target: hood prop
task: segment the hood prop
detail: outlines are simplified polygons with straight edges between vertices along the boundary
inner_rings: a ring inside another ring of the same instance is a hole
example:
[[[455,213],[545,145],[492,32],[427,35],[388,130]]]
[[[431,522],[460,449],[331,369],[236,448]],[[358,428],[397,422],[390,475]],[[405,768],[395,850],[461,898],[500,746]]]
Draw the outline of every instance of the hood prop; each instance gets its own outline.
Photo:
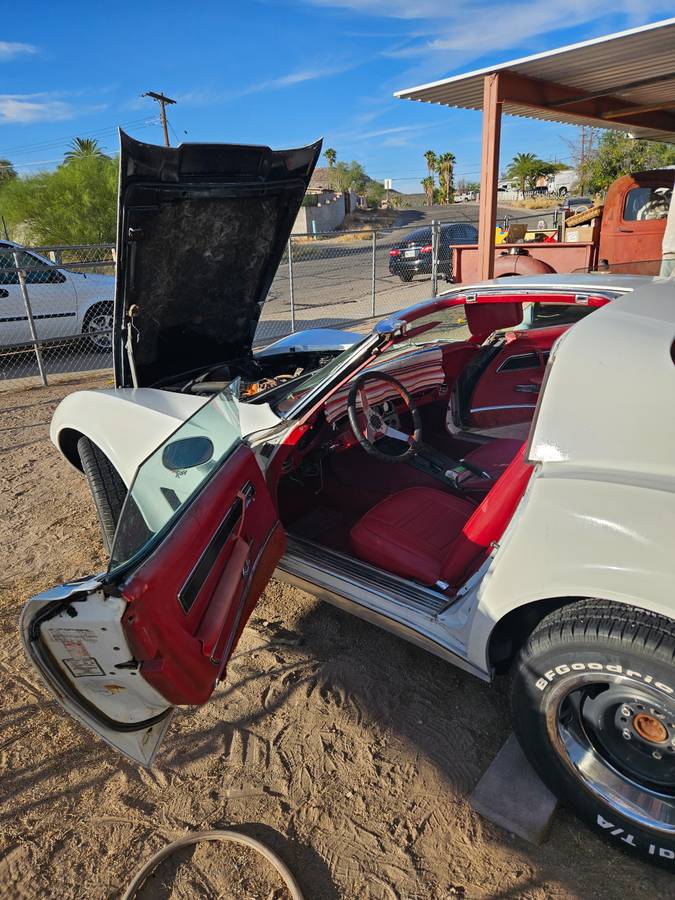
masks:
[[[128,311],[127,320],[125,349],[126,347],[127,357],[133,388],[139,388],[133,351],[134,333],[138,341],[138,330],[133,323],[133,319],[137,315],[139,308],[137,304],[132,304]]]

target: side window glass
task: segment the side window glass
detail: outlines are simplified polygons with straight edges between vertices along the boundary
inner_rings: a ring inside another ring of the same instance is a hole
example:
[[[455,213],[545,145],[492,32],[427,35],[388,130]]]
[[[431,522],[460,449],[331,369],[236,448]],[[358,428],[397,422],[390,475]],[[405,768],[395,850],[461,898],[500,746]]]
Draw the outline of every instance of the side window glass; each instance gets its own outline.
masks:
[[[626,196],[623,217],[625,221],[643,221],[663,219],[667,217],[669,207],[672,194],[672,188],[664,187],[641,187],[631,189]]]
[[[0,248],[0,284],[6,285],[13,284],[18,284],[18,276],[15,270],[13,255],[10,251],[4,248]]]
[[[111,568],[115,568],[127,562],[171,522],[190,501],[239,444],[241,437],[237,399],[239,382],[235,381],[201,407],[160,445],[138,468],[121,512],[111,557]]]
[[[44,261],[38,257],[24,250],[18,250],[19,264],[24,270],[27,284],[59,283],[65,280],[64,276],[59,272],[57,268]]]

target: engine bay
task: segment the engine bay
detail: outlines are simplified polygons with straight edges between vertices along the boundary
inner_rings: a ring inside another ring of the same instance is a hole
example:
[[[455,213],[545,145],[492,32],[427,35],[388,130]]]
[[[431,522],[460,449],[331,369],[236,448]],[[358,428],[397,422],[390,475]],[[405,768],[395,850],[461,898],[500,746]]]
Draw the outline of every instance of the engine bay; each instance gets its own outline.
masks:
[[[254,356],[217,365],[195,372],[189,372],[167,384],[154,385],[169,390],[201,396],[211,396],[221,391],[236,379],[240,379],[240,400],[254,402],[268,392],[296,379],[315,371],[330,362],[340,351],[302,351],[275,354],[259,358]]]

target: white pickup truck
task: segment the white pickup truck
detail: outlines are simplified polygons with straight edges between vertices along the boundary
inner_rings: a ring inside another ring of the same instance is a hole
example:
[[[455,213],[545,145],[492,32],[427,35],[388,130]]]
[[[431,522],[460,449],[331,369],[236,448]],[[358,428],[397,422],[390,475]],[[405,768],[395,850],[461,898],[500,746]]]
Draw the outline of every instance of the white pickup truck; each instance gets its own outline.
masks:
[[[547,193],[552,196],[563,197],[570,193],[577,180],[576,169],[564,169],[552,175],[547,184]]]

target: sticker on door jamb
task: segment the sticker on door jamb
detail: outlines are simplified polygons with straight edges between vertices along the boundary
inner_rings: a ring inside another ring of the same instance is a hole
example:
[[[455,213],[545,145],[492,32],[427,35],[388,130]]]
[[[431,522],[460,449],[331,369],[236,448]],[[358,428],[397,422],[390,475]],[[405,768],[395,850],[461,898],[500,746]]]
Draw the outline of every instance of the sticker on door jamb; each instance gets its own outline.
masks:
[[[73,677],[76,678],[92,676],[101,676],[105,674],[103,670],[95,658],[90,656],[65,659],[61,660],[66,666]]]

